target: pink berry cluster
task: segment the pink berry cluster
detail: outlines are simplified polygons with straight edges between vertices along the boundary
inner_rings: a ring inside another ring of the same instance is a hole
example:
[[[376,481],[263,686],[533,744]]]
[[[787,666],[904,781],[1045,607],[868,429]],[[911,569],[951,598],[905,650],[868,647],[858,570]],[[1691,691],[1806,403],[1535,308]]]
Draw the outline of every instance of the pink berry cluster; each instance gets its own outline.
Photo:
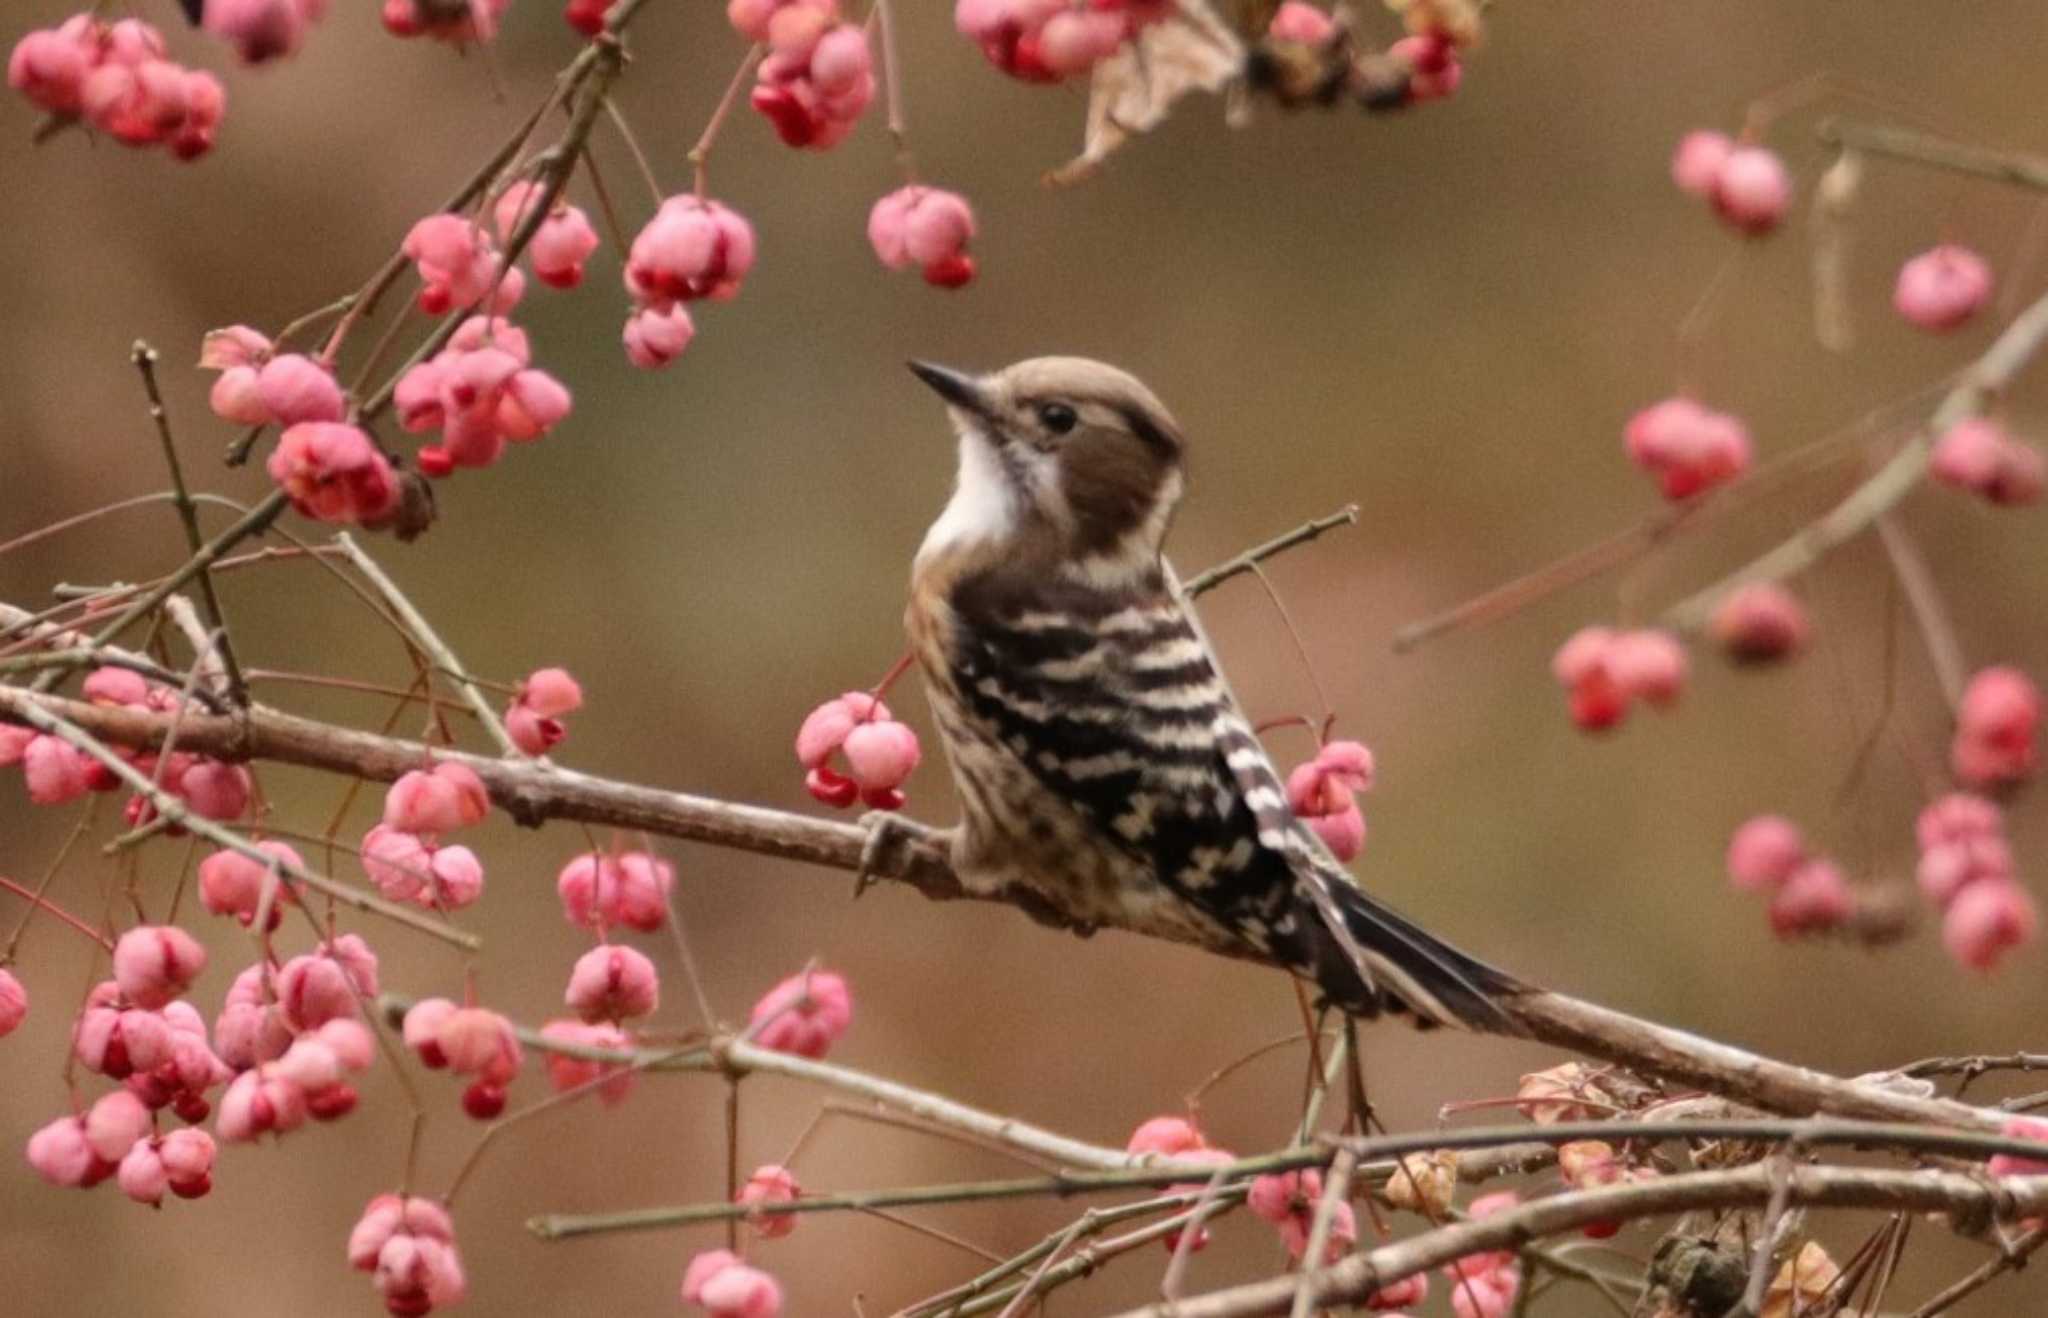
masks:
[[[1661,710],[1674,703],[1684,688],[1689,667],[1683,647],[1670,634],[1655,630],[1617,630],[1599,625],[1580,629],[1561,646],[1552,659],[1552,673],[1567,693],[1569,715],[1575,725],[1586,731],[1601,731],[1621,724],[1632,704],[1639,700]]]
[[[683,1303],[700,1308],[714,1318],[778,1318],[783,1308],[783,1295],[779,1283],[767,1273],[745,1263],[730,1251],[720,1249],[697,1254],[688,1264],[680,1288],[680,1297]]]
[[[648,933],[662,927],[669,915],[668,905],[676,874],[669,863],[647,852],[588,853],[571,860],[558,874],[557,891],[567,923],[591,932],[599,941],[574,964],[563,999],[575,1016],[547,1021],[542,1028],[543,1038],[572,1045],[627,1051],[637,1043],[625,1022],[656,1010],[659,1000],[659,976],[653,961],[635,949],[608,941],[612,929],[622,926]],[[596,1083],[601,1101],[615,1105],[630,1093],[635,1075],[620,1063],[550,1053],[547,1060],[548,1081],[558,1092]]]
[[[681,195],[668,198],[632,241],[624,274],[626,287],[638,306],[624,327],[623,340],[629,361],[645,370],[667,365],[687,347],[696,331],[686,303],[703,298],[725,302],[736,296],[755,259],[755,236],[751,224],[736,211],[715,200]]]
[[[1768,915],[1773,931],[1780,937],[1814,934],[1842,927],[1856,914],[1855,898],[1840,867],[1832,859],[1811,852],[1802,832],[1792,821],[1777,815],[1759,815],[1744,822],[1730,838],[1725,863],[1731,882],[1737,887],[1770,895]]]
[[[747,1038],[767,1049],[815,1059],[822,1058],[850,1028],[853,1011],[850,989],[843,975],[820,969],[808,969],[778,982],[757,1001],[750,1014]]]
[[[365,430],[346,422],[347,398],[326,363],[303,354],[278,351],[267,336],[243,324],[209,332],[203,343],[199,366],[220,371],[210,391],[210,407],[218,417],[245,426],[282,426],[280,441],[266,462],[266,470],[302,515],[331,523],[382,527],[396,516],[402,499],[395,467]]]
[[[936,287],[959,288],[972,281],[977,268],[966,249],[975,232],[974,214],[964,197],[949,191],[917,185],[907,185],[880,198],[871,210],[867,227],[869,241],[882,265],[894,271],[917,266],[926,282]]]
[[[1709,634],[1729,657],[1738,663],[1757,664],[1774,662],[1795,655],[1808,641],[1809,625],[1804,607],[1788,590],[1774,582],[1764,581],[1738,586],[1716,608],[1708,623]]]
[[[1458,1259],[1443,1268],[1452,1309],[1457,1318],[1506,1318],[1511,1313],[1522,1281],[1519,1259],[1513,1251],[1486,1251]],[[1466,1209],[1467,1218],[1479,1220],[1513,1208],[1520,1202],[1514,1191],[1502,1191],[1475,1198]]]
[[[489,793],[474,771],[462,763],[443,760],[425,769],[407,771],[388,789],[382,819],[366,833],[358,849],[364,874],[386,899],[444,911],[463,909],[479,898],[485,882],[482,863],[467,846],[443,844],[443,835],[478,824],[489,814]]]
[[[82,121],[129,147],[163,146],[177,159],[192,160],[210,151],[226,107],[226,90],[211,73],[187,68],[169,60],[163,36],[154,26],[134,18],[104,24],[90,13],[76,14],[55,28],[32,31],[15,44],[8,61],[8,84],[31,103],[61,120]]]
[[[1631,462],[1656,479],[1665,498],[1675,500],[1691,497],[1744,474],[1752,463],[1752,446],[1748,430],[1738,417],[1709,409],[1690,398],[1675,395],[1643,409],[1630,418],[1624,430],[1624,449]]]
[[[300,353],[278,353],[271,339],[249,326],[235,325],[209,332],[202,343],[199,367],[220,371],[208,397],[212,411],[222,419],[242,425],[279,425],[287,427],[310,422],[339,422],[346,416],[346,396],[327,365]]]
[[[111,792],[122,787],[121,779],[100,762],[57,737],[13,725],[0,727],[0,767],[20,764],[29,801],[38,805],[63,805],[93,792]],[[243,817],[250,805],[255,787],[248,771],[239,765],[176,750],[166,760],[155,752],[117,751],[136,772],[152,778],[196,815],[225,823]],[[173,712],[185,703],[180,693],[125,669],[102,666],[86,676],[80,694],[89,703],[106,707],[124,707],[158,714]],[[153,820],[155,812],[148,799],[138,794],[129,800],[124,817],[137,826]]]
[[[1088,72],[1146,26],[1172,15],[1174,6],[1161,0],[956,0],[954,19],[958,32],[978,46],[989,63],[1012,77],[1031,82],[1056,82]]]
[[[1195,1123],[1187,1118],[1173,1115],[1163,1115],[1146,1120],[1136,1127],[1127,1141],[1126,1150],[1130,1154],[1180,1164],[1215,1166],[1235,1161],[1232,1151],[1211,1145]],[[1204,1226],[1186,1244],[1190,1251],[1203,1250],[1209,1242],[1210,1234]],[[1168,1186],[1168,1194],[1188,1193],[1204,1189],[1204,1183],[1192,1182]],[[1183,1233],[1177,1231],[1164,1238],[1165,1249],[1170,1253],[1180,1251]]]
[[[1372,788],[1376,765],[1371,750],[1355,740],[1327,741],[1311,760],[1293,768],[1286,781],[1286,795],[1294,815],[1309,826],[1339,860],[1349,862],[1362,852],[1368,829],[1355,797]]]
[[[373,1286],[394,1318],[419,1318],[435,1309],[460,1303],[467,1295],[467,1281],[456,1244],[452,1219],[442,1205],[417,1195],[383,1194],[372,1199],[349,1235],[347,1250],[350,1267],[373,1274]]]
[[[443,0],[382,0],[381,21],[388,32],[402,38],[427,37],[458,46],[494,40],[500,20],[509,7],[511,0],[459,0],[458,4]]]
[[[567,730],[561,718],[583,707],[583,692],[573,676],[562,668],[545,668],[530,674],[518,687],[504,715],[505,728],[513,743],[529,755],[542,756],[566,737]]]
[[[1975,251],[1957,244],[1941,244],[1906,261],[1898,272],[1893,295],[1894,308],[1906,321],[1929,331],[1946,332],[1963,326],[1990,301],[1994,283],[1990,265]]]
[[[113,978],[92,988],[73,1028],[72,1053],[79,1066],[120,1084],[83,1110],[50,1122],[32,1135],[25,1150],[30,1165],[52,1185],[87,1188],[113,1176],[128,1197],[154,1206],[168,1193],[187,1199],[209,1192],[216,1142],[196,1125],[212,1113],[208,1092],[229,1080],[233,1070],[210,1048],[203,1018],[182,996],[206,965],[205,949],[188,933],[174,926],[139,926],[125,932],[113,947]],[[5,977],[15,992],[0,994],[16,1024],[27,1001],[11,975]],[[189,1125],[168,1130],[161,1129],[166,1109]]]
[[[1312,1168],[1254,1177],[1248,1189],[1246,1203],[1253,1214],[1273,1224],[1290,1259],[1302,1263],[1309,1246],[1312,1228],[1324,1190],[1321,1173]],[[1351,1249],[1357,1238],[1356,1216],[1349,1202],[1339,1201],[1333,1207],[1323,1258],[1313,1262],[1316,1267],[1335,1262]],[[1401,1300],[1402,1304],[1419,1302],[1420,1296]]]
[[[214,1029],[215,1046],[222,1060],[237,1073],[223,1097],[216,1129],[222,1140],[244,1142],[297,1129],[309,1118],[332,1121],[352,1112],[359,1096],[346,1077],[367,1069],[375,1058],[374,1038],[362,1020],[362,1004],[377,994],[379,986],[377,957],[360,935],[344,934],[325,940],[314,952],[291,957],[279,965],[267,956],[239,973],[228,991]]]
[[[1685,134],[1676,148],[1670,165],[1672,180],[1681,190],[1707,201],[1718,216],[1735,229],[1750,236],[1763,236],[1776,228],[1789,207],[1792,194],[1791,179],[1781,159],[1767,148],[1749,143],[1739,143],[1716,131],[1700,130]]]
[[[26,1148],[27,1162],[48,1183],[58,1187],[89,1188],[112,1176],[130,1199],[153,1206],[161,1204],[167,1192],[186,1199],[202,1197],[211,1190],[216,1146],[211,1136],[198,1127],[182,1127],[157,1135],[151,1110],[126,1089],[108,1092],[83,1114],[54,1120],[31,1135]]]
[[[2001,423],[1988,417],[1967,417],[1945,429],[1931,452],[1929,470],[1934,479],[1951,487],[1974,494],[1997,506],[2020,506],[2038,503],[2048,482],[2048,463],[2038,449],[2013,437]]]
[[[245,62],[255,64],[293,55],[299,50],[309,29],[325,17],[329,0],[205,0],[201,25],[210,33],[228,42]]]
[[[757,69],[750,105],[771,123],[779,137],[792,147],[826,150],[845,140],[874,97],[873,57],[863,27],[840,20],[836,0],[731,0],[727,10],[730,23],[743,35],[769,48]]]
[[[1999,808],[1986,798],[1963,793],[1952,793],[1933,802],[1920,813],[1915,828],[1920,854],[1915,876],[1924,895],[1943,912],[1942,940],[1947,951],[1960,964],[1978,971],[1992,970],[2008,951],[2032,941],[2038,921],[2034,900],[2019,883]]]
[[[410,368],[397,382],[394,401],[401,426],[410,433],[440,432],[440,442],[421,446],[416,455],[420,471],[427,476],[444,477],[458,468],[484,468],[501,459],[509,443],[531,442],[548,433],[567,416],[573,403],[569,391],[552,375],[531,365],[531,348],[526,332],[501,317],[474,316],[462,323],[439,354]]]
[[[1966,686],[1957,709],[1957,725],[1950,751],[1951,770],[1960,781],[1982,789],[2017,784],[2031,777],[2039,766],[2037,740],[2041,722],[2042,700],[2039,688],[2024,672],[2009,666],[1995,666],[1978,671]]]
[[[816,800],[843,809],[858,800],[875,809],[900,810],[906,800],[901,788],[921,759],[921,749],[914,731],[896,719],[877,696],[850,691],[815,708],[801,724],[795,742],[796,757],[806,771],[805,787]]]

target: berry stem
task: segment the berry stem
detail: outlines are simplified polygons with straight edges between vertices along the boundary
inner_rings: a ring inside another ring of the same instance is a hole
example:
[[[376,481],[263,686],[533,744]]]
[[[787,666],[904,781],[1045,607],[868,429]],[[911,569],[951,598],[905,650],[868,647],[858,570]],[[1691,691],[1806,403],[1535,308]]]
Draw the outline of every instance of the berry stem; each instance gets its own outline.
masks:
[[[694,170],[694,193],[701,200],[706,199],[708,183],[707,166],[710,152],[746,81],[765,52],[765,46],[756,42],[745,54],[701,134],[687,157]]]
[[[48,886],[48,875],[37,890],[32,891],[13,880],[0,876],[0,889],[10,892],[30,903],[32,907],[46,910],[106,950],[111,952],[113,944],[111,939],[59,905],[43,896],[42,889]],[[0,961],[11,961],[15,943],[20,937],[22,927],[18,927],[5,956]],[[64,845],[67,852],[78,834],[75,829],[72,839]],[[25,916],[21,926],[26,926],[27,921]],[[55,874],[54,865],[50,873]]]

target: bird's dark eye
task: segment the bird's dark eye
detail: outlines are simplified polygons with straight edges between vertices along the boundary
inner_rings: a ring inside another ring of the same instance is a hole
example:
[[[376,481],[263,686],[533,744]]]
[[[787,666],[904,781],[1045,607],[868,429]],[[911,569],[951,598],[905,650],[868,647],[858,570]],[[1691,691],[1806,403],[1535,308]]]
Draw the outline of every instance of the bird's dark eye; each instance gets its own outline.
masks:
[[[1038,405],[1037,416],[1041,424],[1049,431],[1055,434],[1064,434],[1072,430],[1079,420],[1074,408],[1064,403],[1050,402]]]

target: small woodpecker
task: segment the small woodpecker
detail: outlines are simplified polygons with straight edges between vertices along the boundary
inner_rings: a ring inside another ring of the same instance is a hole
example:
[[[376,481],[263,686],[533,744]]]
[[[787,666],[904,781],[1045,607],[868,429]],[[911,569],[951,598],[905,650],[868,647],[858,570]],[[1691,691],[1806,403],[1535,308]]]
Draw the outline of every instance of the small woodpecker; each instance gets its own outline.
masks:
[[[1183,437],[1171,415],[1139,380],[1090,359],[1047,356],[980,377],[917,361],[910,369],[945,400],[959,443],[958,485],[916,555],[906,621],[963,808],[950,859],[963,884],[981,893],[1018,885],[1044,893],[1082,919],[1144,918],[1199,934],[1222,931],[1318,986],[1333,1005],[1358,1017],[1405,1011],[1418,1023],[1514,1032],[1500,1003],[1529,987],[1437,939],[1369,896],[1290,809],[1280,780],[1219,670],[1206,638],[1162,555],[1162,543],[1184,486]]]

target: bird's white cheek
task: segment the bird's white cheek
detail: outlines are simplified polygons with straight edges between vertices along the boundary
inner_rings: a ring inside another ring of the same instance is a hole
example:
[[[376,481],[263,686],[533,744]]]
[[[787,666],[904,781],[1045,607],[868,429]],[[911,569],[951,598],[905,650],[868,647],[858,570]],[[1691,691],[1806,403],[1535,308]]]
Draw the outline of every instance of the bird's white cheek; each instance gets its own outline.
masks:
[[[968,431],[960,436],[958,475],[954,493],[937,521],[931,526],[920,549],[919,558],[1005,538],[1014,532],[1018,516],[1016,491],[993,446],[979,435]]]

